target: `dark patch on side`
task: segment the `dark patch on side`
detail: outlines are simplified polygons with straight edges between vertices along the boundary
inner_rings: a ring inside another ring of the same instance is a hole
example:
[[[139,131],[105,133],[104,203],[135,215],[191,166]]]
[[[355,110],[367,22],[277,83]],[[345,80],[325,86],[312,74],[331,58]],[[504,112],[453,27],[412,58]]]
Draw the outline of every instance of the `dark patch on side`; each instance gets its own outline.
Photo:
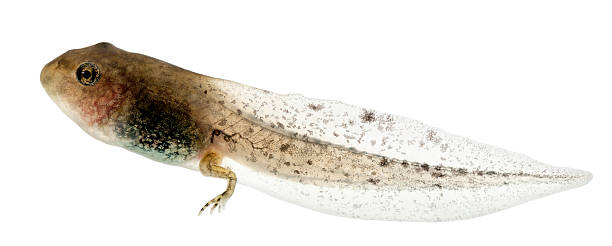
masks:
[[[130,146],[125,146],[151,158],[163,161],[180,161],[188,159],[196,155],[200,148],[203,138],[201,133],[195,122],[191,117],[187,107],[176,102],[171,102],[164,100],[159,100],[154,96],[142,92],[124,120],[119,120],[114,130],[119,138],[130,140]]]
[[[378,179],[368,178],[367,181],[372,184],[375,185],[379,183],[381,181]]]
[[[404,168],[408,168],[410,165],[410,163],[406,161],[402,161],[400,165]]]
[[[311,160],[307,160],[307,164],[310,165],[314,164],[313,163]]]
[[[364,110],[360,117],[362,121],[363,122],[367,123],[374,122],[376,119],[375,113],[372,111]]]

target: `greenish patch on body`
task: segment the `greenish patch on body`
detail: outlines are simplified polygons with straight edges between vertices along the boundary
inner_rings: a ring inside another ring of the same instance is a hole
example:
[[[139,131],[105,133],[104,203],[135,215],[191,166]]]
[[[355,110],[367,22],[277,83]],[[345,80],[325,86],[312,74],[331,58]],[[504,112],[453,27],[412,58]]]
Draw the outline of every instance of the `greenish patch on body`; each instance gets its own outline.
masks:
[[[135,99],[134,104],[122,120],[118,121],[114,130],[117,135],[124,143],[123,147],[152,159],[170,164],[176,164],[192,158],[196,156],[202,145],[202,135],[195,122],[190,115],[187,107],[181,106],[180,104],[157,99],[148,93],[143,93]]]

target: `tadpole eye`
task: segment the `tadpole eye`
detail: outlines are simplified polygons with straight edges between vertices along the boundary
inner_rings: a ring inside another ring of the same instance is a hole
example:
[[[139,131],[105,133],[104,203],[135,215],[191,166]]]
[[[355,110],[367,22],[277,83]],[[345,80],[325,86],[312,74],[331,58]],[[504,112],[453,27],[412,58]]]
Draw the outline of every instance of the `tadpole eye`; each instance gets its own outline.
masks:
[[[88,86],[92,86],[97,82],[99,81],[100,75],[99,69],[96,64],[88,62],[84,62],[86,63],[83,63],[77,68],[76,73],[76,77],[79,82],[83,85]]]

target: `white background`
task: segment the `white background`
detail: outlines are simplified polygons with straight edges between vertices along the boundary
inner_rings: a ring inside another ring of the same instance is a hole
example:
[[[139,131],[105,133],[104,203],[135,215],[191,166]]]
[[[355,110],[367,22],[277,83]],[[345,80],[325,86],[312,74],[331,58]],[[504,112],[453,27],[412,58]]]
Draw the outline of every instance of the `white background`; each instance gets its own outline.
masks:
[[[611,148],[612,16],[610,1],[548,1],[532,0],[434,1],[375,2],[304,1],[300,4],[266,1],[210,3],[108,1],[43,1],[0,4],[1,151],[0,170],[0,245],[399,245],[536,245],[610,245]],[[407,116],[464,136],[526,154],[547,163],[592,171],[595,179],[587,186],[546,197],[497,213],[470,220],[439,223],[417,223],[356,220],[324,215],[273,198],[240,184],[223,213],[197,218],[198,208],[225,188],[225,181],[202,177],[199,173],[154,162],[124,150],[101,143],[86,135],[53,104],[40,85],[39,73],[44,64],[69,49],[85,47],[105,40],[125,50],[150,55],[196,72],[240,82],[281,93],[301,93],[310,97],[332,99]]]

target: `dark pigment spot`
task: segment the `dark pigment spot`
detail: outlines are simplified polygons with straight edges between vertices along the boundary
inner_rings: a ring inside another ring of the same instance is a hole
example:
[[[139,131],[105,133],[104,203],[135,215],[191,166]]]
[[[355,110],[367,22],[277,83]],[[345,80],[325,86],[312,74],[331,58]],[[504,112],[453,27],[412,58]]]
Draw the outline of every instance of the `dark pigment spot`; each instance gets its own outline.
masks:
[[[323,105],[319,104],[315,105],[313,104],[309,104],[308,106],[311,110],[315,111],[319,111],[323,109],[324,107]]]
[[[364,110],[360,117],[363,122],[374,122],[376,120],[375,113],[372,111]]]
[[[286,152],[290,147],[292,145],[288,144],[282,144],[280,147],[280,151],[282,152]]]
[[[221,119],[223,120],[219,121],[218,125],[221,126],[225,126],[227,124],[227,120],[225,119]]]
[[[212,136],[210,142],[211,143],[215,142],[214,141],[214,137],[219,136],[223,133],[219,130],[216,129],[212,131]]]
[[[421,164],[421,168],[426,171],[429,171],[429,165],[427,164]]]
[[[390,163],[388,159],[384,158],[383,157],[379,164],[381,167],[387,167],[389,164]]]
[[[368,178],[367,181],[372,184],[375,185],[379,183],[381,181],[378,179]]]
[[[463,168],[461,168],[457,170],[457,173],[461,175],[466,175],[468,173],[467,169]]]
[[[427,139],[428,141],[436,143],[440,143],[441,139],[441,138],[437,136],[437,132],[432,130],[428,130],[427,133]]]
[[[431,175],[432,177],[437,178],[443,177],[446,175],[439,172],[432,172]]]

